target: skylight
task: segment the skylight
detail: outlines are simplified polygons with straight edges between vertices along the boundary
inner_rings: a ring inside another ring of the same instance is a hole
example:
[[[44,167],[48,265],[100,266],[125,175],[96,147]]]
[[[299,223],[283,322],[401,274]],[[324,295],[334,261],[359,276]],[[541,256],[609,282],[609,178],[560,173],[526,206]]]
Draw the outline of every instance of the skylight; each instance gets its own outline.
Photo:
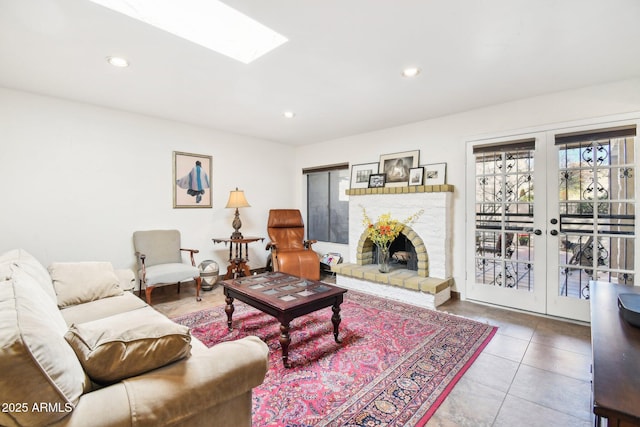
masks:
[[[131,17],[247,64],[286,42],[287,38],[275,32],[262,24],[217,0],[89,0],[95,3]]]

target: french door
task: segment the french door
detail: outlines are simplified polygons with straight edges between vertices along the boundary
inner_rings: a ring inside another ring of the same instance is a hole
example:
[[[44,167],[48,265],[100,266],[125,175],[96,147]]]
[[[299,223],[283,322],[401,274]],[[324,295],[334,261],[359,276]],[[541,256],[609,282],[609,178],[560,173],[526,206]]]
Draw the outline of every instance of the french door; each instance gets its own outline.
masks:
[[[589,321],[589,283],[592,279],[633,285],[637,250],[635,215],[636,194],[635,189],[635,137],[636,123],[609,124],[587,127],[539,132],[472,142],[468,146],[467,201],[467,259],[466,292],[467,298],[518,309],[584,321]]]
[[[635,147],[636,139],[636,125],[621,125],[608,127],[571,129],[554,134],[552,156],[548,160],[558,166],[549,184],[549,191],[555,198],[548,211],[549,250],[547,281],[550,285],[548,292],[547,314],[589,321],[589,282],[593,280],[633,285],[636,253],[636,226],[635,221],[636,199],[635,183],[636,169]]]
[[[467,298],[534,312],[544,312],[546,308],[546,294],[544,277],[546,272],[544,249],[546,238],[542,230],[546,208],[544,197],[546,182],[544,150],[546,146],[544,133],[538,133],[485,141],[468,146],[468,156],[467,209],[467,239],[467,277],[466,290]],[[473,211],[473,219],[469,214]]]

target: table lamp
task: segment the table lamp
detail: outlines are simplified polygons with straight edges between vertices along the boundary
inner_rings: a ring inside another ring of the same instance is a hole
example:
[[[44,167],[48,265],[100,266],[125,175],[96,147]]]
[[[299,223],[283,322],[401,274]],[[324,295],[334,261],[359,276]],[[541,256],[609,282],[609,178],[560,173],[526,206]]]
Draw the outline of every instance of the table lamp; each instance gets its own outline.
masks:
[[[236,189],[231,191],[226,208],[235,208],[235,212],[234,219],[231,226],[236,230],[232,233],[231,238],[234,239],[242,239],[243,237],[239,230],[242,225],[239,214],[238,208],[245,207],[250,207],[245,197],[243,190],[239,190],[236,186]]]

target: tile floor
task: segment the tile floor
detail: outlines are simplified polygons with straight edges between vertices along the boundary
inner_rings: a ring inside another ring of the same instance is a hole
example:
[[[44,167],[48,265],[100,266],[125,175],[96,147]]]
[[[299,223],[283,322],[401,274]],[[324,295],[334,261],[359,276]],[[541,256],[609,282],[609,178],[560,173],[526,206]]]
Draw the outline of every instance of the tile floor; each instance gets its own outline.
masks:
[[[590,402],[590,365],[591,361],[590,330],[587,326],[486,306],[464,301],[450,301],[441,306],[440,310],[485,322],[499,327],[496,335],[467,372],[461,379],[428,423],[426,427],[447,426],[519,426],[589,426],[593,424]],[[153,306],[170,318],[210,306],[225,304],[220,285],[210,291],[202,293],[203,299],[200,303],[195,300],[195,286],[183,285],[179,295],[174,287],[162,288],[153,291]]]
[[[464,301],[450,301],[438,308],[443,311],[499,326],[496,335],[456,386],[429,422],[427,427],[444,426],[593,426],[590,402],[591,391],[590,376],[591,352],[589,327],[557,320],[495,308]]]

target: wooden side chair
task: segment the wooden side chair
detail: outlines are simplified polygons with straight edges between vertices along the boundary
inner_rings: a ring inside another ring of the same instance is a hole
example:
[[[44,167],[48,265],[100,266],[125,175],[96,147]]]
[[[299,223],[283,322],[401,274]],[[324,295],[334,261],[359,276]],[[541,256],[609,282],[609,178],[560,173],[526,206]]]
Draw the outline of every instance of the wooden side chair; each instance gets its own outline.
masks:
[[[154,288],[167,285],[178,284],[178,292],[180,292],[180,283],[188,281],[195,281],[196,287],[196,299],[200,301],[201,278],[199,270],[196,266],[193,254],[200,252],[195,249],[187,249],[181,248],[181,238],[179,230],[150,230],[146,231],[136,231],[133,235],[133,240],[135,252],[138,261],[139,295],[144,288],[147,303],[151,306],[151,295]],[[182,252],[189,252],[191,265],[184,263],[182,257]]]

